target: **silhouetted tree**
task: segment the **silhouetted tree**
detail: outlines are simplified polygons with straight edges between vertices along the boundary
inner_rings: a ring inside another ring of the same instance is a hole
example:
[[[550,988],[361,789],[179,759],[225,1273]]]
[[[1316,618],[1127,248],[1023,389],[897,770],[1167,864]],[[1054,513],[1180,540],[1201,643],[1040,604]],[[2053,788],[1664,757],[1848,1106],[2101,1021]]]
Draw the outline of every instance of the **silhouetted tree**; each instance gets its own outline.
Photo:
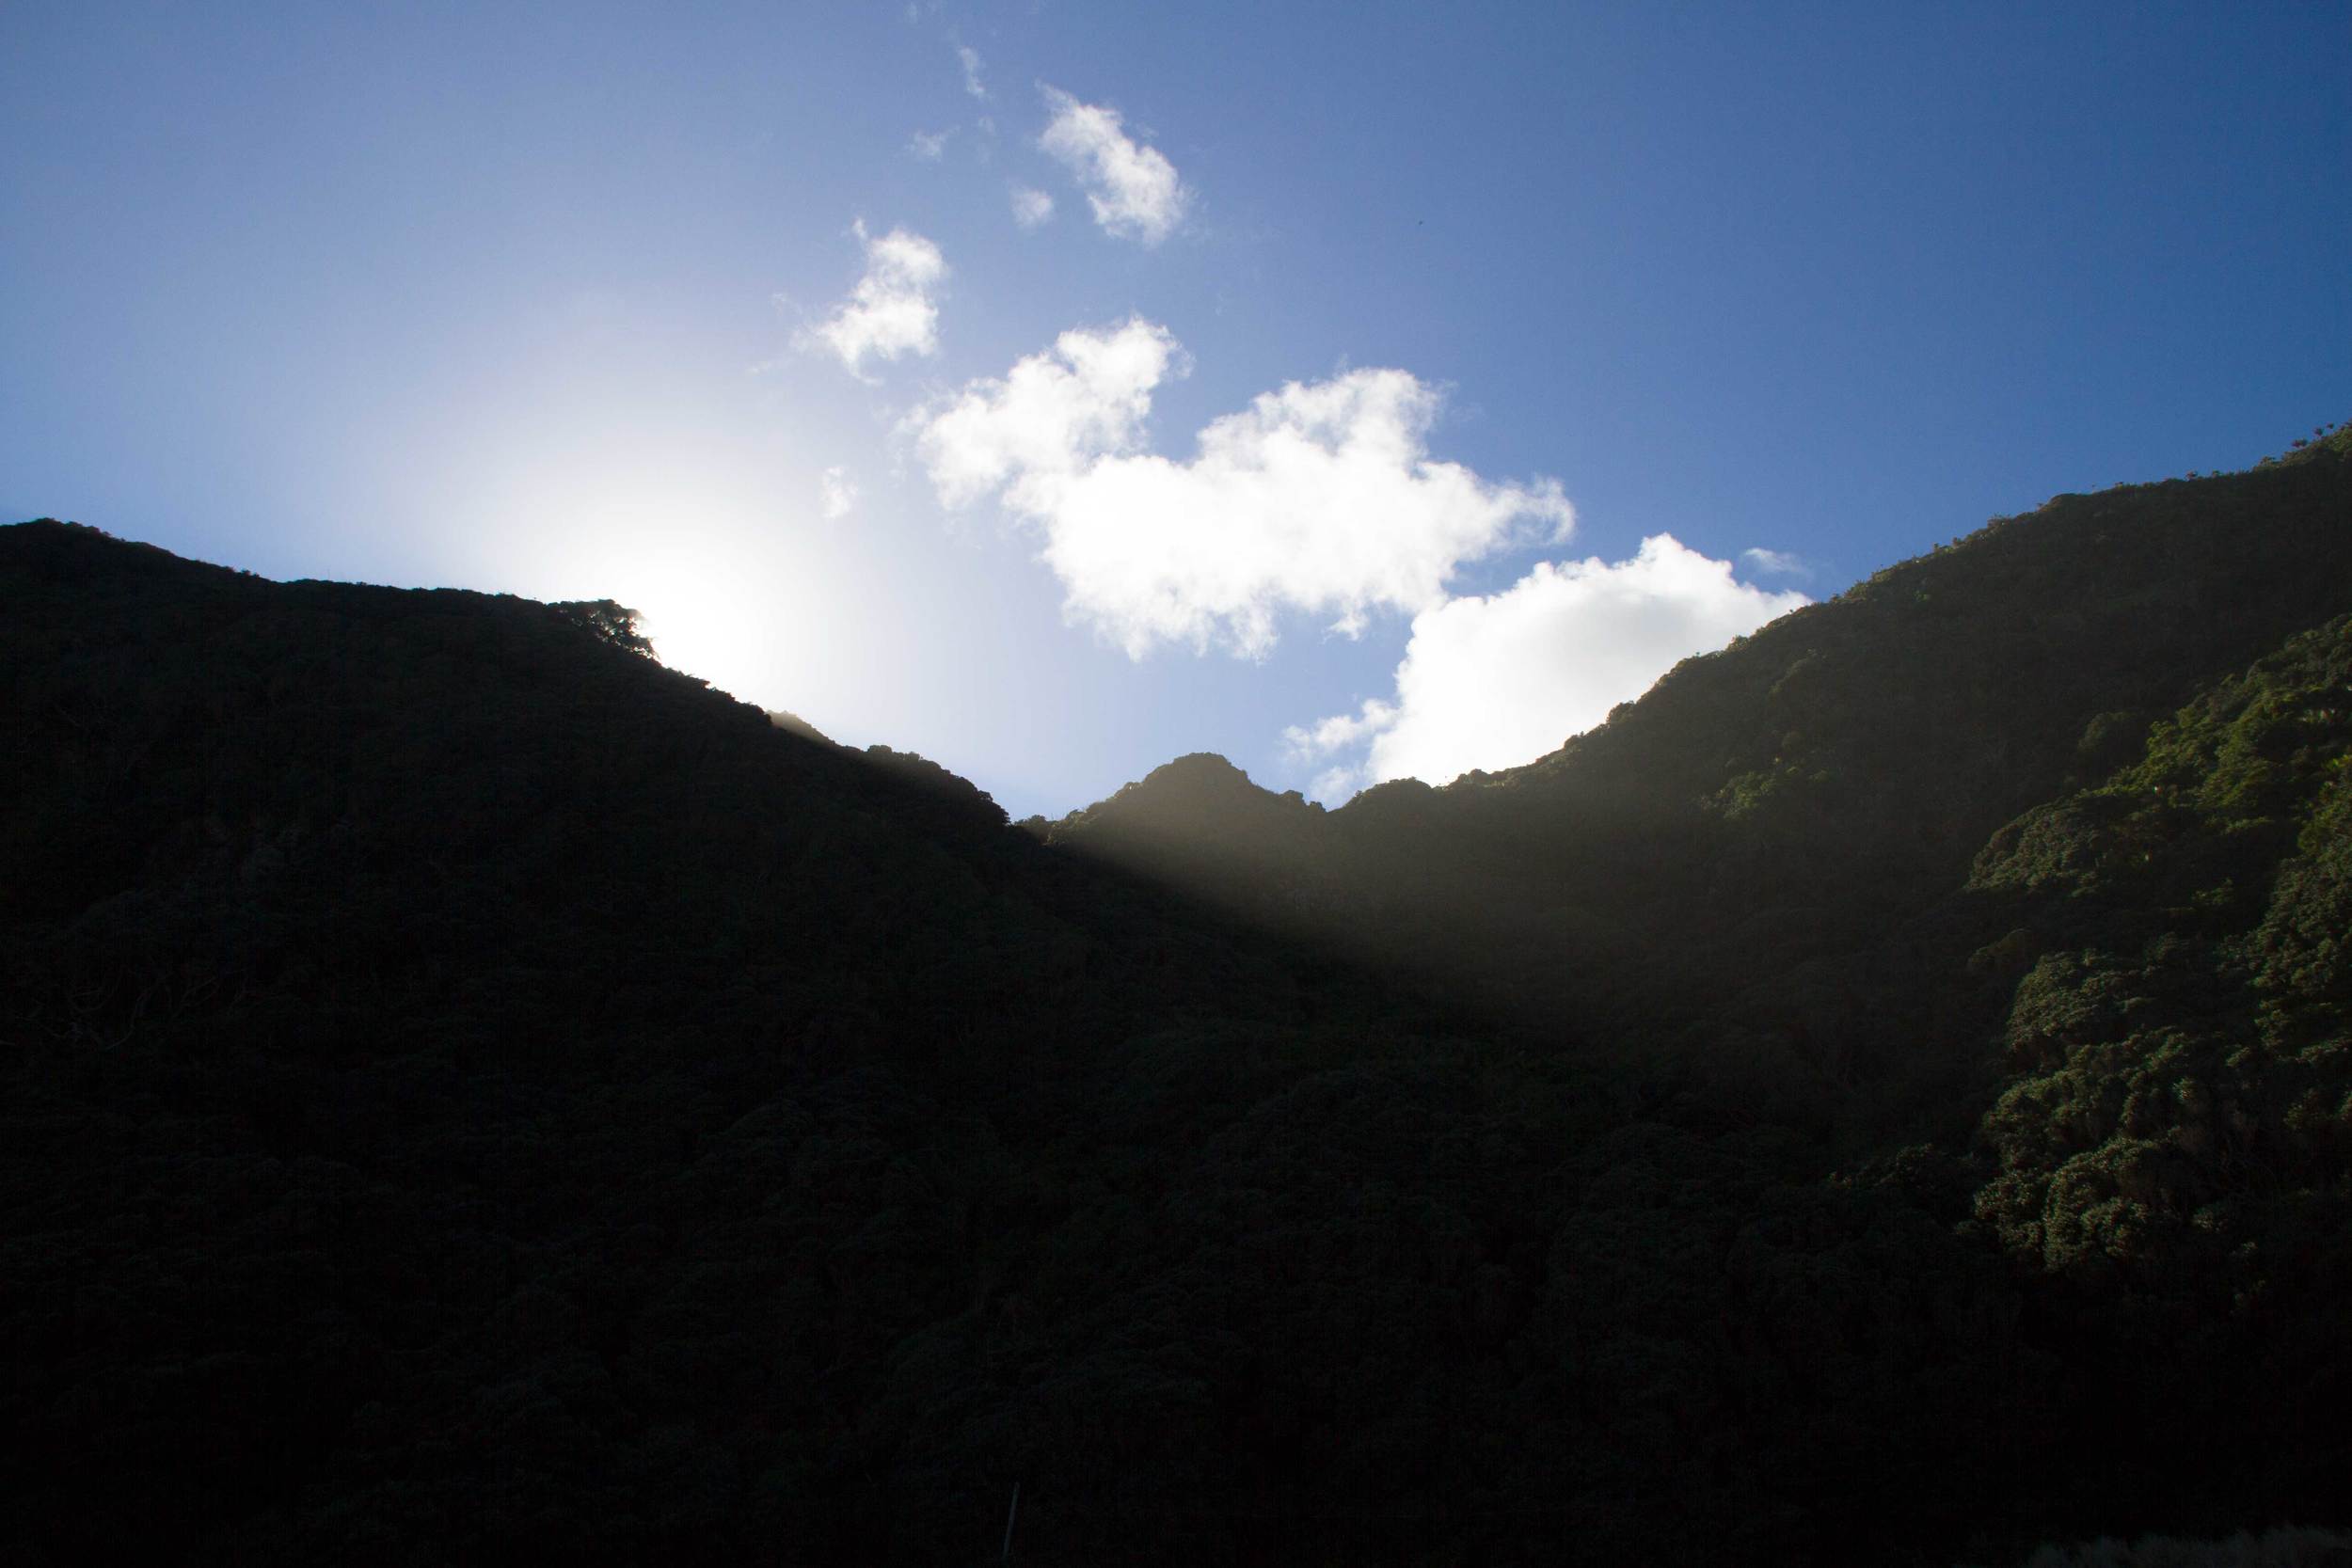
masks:
[[[564,618],[583,626],[604,639],[630,651],[650,657],[656,657],[653,642],[640,632],[642,613],[610,599],[558,602],[549,606]]]

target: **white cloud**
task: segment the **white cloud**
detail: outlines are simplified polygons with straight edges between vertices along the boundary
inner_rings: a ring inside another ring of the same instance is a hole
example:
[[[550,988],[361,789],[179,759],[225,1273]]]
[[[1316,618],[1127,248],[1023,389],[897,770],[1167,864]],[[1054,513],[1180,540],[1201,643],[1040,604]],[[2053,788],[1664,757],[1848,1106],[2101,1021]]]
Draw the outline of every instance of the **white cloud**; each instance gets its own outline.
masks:
[[[1154,149],[1137,144],[1123,132],[1120,114],[1105,106],[1086,104],[1057,87],[1041,87],[1052,118],[1038,146],[1067,166],[1087,196],[1095,222],[1108,233],[1151,246],[1160,244],[1181,224],[1192,200],[1192,192],[1183,184],[1172,163]]]
[[[1019,227],[1025,230],[1038,228],[1052,218],[1055,205],[1052,197],[1043,191],[1015,184],[1010,189],[1010,198],[1013,214]]]
[[[949,271],[939,249],[931,241],[901,228],[877,238],[869,236],[862,220],[852,227],[866,252],[866,269],[849,298],[820,324],[797,335],[795,344],[804,350],[821,348],[834,354],[851,373],[863,376],[865,361],[870,356],[891,361],[910,353],[928,356],[936,353],[938,309],[933,295]]]
[[[1796,555],[1757,546],[1742,550],[1742,559],[1748,562],[1754,569],[1763,574],[1808,578],[1813,576],[1812,567]]]
[[[1139,445],[1152,388],[1171,373],[1182,376],[1189,370],[1180,346],[1164,327],[1136,318],[1119,326],[1096,331],[1073,330],[1061,334],[1052,350],[1020,359],[1005,378],[973,381],[946,407],[914,416],[918,450],[944,504],[958,508],[1009,486],[1019,494],[1015,510],[1029,511],[1043,501],[1040,483],[1074,474],[1104,456]]]
[[[1201,430],[1195,457],[1181,463],[1143,451],[1152,391],[1167,375],[1185,373],[1182,350],[1164,327],[1136,319],[1112,328],[1063,333],[1051,351],[1021,359],[1004,379],[975,381],[945,406],[914,417],[918,451],[944,504],[961,507],[990,494],[1042,531],[1041,556],[1066,588],[1065,611],[1139,657],[1163,641],[1263,657],[1276,643],[1278,617],[1292,610],[1331,617],[1332,628],[1355,636],[1374,610],[1419,611],[1438,606],[1457,565],[1510,545],[1565,536],[1572,515],[1556,482],[1494,484],[1463,467],[1428,458],[1426,441],[1441,395],[1403,370],[1359,369],[1315,384],[1290,383]]]
[[[844,467],[835,465],[825,469],[820,477],[819,494],[822,515],[829,520],[839,520],[854,510],[860,495],[859,488],[851,480]]]
[[[952,130],[930,133],[917,131],[911,135],[907,150],[910,155],[923,161],[935,162],[940,160],[946,145],[954,134]]]
[[[964,89],[975,100],[985,101],[990,97],[982,79],[982,60],[977,52],[967,46],[959,45],[956,50],[962,74]]]
[[[1314,780],[1318,798],[1334,800],[1365,784],[1409,776],[1440,784],[1474,768],[1496,769],[1531,762],[1601,721],[1614,705],[1639,697],[1678,659],[1719,647],[1809,600],[1802,593],[1772,593],[1735,580],[1731,562],[1713,560],[1661,533],[1645,539],[1632,560],[1541,562],[1513,586],[1491,595],[1449,599],[1417,614],[1392,701],[1368,700],[1359,711],[1285,732],[1295,758],[1304,763],[1337,761]]]

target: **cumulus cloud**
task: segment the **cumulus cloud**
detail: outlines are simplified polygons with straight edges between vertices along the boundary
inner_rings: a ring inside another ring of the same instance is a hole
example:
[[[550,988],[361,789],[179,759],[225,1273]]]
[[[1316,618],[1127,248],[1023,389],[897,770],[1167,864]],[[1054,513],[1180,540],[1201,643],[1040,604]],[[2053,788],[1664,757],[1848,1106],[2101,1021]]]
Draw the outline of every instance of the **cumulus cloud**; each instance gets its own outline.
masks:
[[[852,227],[866,252],[866,270],[849,296],[822,323],[797,335],[795,344],[804,350],[821,349],[834,354],[851,373],[864,376],[864,364],[870,356],[891,361],[908,354],[930,356],[938,352],[938,309],[933,296],[948,272],[937,245],[903,228],[872,238],[861,220]]]
[[[955,133],[951,130],[939,132],[915,132],[910,136],[907,151],[918,160],[933,162],[940,161],[947,143]]]
[[[1052,197],[1043,191],[1015,184],[1009,191],[1013,216],[1019,227],[1025,230],[1038,228],[1052,218],[1055,205]]]
[[[836,466],[826,468],[820,476],[819,495],[822,515],[829,520],[838,520],[847,516],[856,506],[860,492],[843,467]]]
[[[1813,574],[1812,567],[1796,555],[1757,546],[1743,550],[1742,557],[1756,571],[1768,575],[1809,578]]]
[[[1104,457],[1139,445],[1153,389],[1165,377],[1188,373],[1189,362],[1168,329],[1136,318],[1112,328],[1065,331],[1051,350],[1020,359],[1005,378],[975,380],[946,404],[917,413],[914,423],[918,451],[944,505],[961,507],[999,490],[1016,510],[1031,514],[1049,503],[1050,483],[1078,473]]]
[[[1192,192],[1183,184],[1172,163],[1154,149],[1138,144],[1125,134],[1120,114],[1105,106],[1086,104],[1068,93],[1049,86],[1041,87],[1052,118],[1038,145],[1066,166],[1087,195],[1094,221],[1108,233],[1151,246],[1158,245],[1180,226],[1192,200]]]
[[[1064,332],[1050,351],[1021,359],[1004,378],[980,380],[911,420],[919,454],[944,504],[961,507],[991,494],[1042,533],[1041,557],[1065,586],[1065,611],[1139,657],[1163,641],[1263,657],[1275,644],[1279,616],[1292,610],[1329,617],[1333,629],[1355,636],[1374,610],[1421,611],[1438,605],[1458,564],[1513,545],[1565,536],[1572,514],[1555,481],[1502,484],[1427,455],[1426,437],[1442,404],[1439,392],[1400,369],[1358,369],[1319,383],[1290,383],[1200,431],[1195,456],[1183,463],[1144,451],[1152,389],[1188,366],[1166,328],[1136,318],[1113,328]]]
[[[1336,800],[1363,785],[1408,776],[1439,784],[1473,768],[1495,769],[1528,763],[1601,721],[1613,705],[1638,697],[1680,658],[1721,646],[1809,600],[1795,592],[1772,593],[1735,580],[1733,567],[1661,534],[1648,537],[1631,560],[1545,562],[1499,594],[1448,599],[1417,614],[1391,701],[1369,700],[1356,712],[1289,729],[1284,736],[1299,762],[1331,764],[1313,780],[1319,798]]]
[[[977,52],[967,46],[958,45],[956,51],[961,70],[964,89],[973,99],[985,102],[990,96],[982,79],[983,61]]]

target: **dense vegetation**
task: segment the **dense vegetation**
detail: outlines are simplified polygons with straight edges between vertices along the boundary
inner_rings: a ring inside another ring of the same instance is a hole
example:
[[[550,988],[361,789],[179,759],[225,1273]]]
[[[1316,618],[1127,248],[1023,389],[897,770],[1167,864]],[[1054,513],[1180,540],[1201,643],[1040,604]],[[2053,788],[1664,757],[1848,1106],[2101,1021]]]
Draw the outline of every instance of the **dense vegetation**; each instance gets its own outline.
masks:
[[[0,531],[0,1422],[20,1438],[6,1530],[34,1560],[435,1561],[496,1555],[808,1562],[993,1560],[1017,1481],[1016,1561],[2018,1560],[2038,1540],[2343,1523],[2352,1334],[2352,452],[2341,436],[2253,473],[2062,499],[1682,667],[1603,728],[1528,768],[1437,790],[1392,784],[1328,815],[1194,757],[1063,823],[1011,829],[983,794],[917,757],[846,751],[640,657],[624,609],[257,579],[50,522]]]

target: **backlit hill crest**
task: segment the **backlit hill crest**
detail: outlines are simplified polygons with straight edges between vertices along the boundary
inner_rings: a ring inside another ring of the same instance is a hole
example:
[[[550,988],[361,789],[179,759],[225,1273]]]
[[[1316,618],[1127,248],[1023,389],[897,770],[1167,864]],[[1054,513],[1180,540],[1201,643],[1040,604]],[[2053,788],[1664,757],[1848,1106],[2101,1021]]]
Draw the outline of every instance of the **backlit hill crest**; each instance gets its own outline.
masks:
[[[2343,434],[2255,472],[2061,498],[1679,667],[1601,727],[1530,766],[1437,788],[1393,783],[1327,813],[1195,754],[1060,822],[1010,826],[982,791],[916,756],[844,749],[643,658],[580,606],[253,578],[54,522],[0,529],[0,1415],[18,1448],[8,1541],[32,1561],[973,1561],[997,1555],[1014,1486],[1024,1562],[2019,1561],[2043,1539],[2344,1525],[2352,1354],[2352,445]]]

